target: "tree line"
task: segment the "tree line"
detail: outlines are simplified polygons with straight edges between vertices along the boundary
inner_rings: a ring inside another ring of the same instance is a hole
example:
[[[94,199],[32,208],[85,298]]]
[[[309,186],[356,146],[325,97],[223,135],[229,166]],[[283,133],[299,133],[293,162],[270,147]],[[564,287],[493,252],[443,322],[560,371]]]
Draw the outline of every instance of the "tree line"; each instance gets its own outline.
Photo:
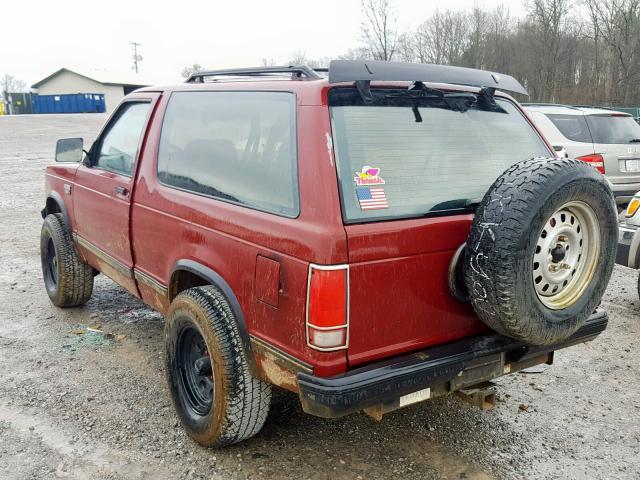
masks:
[[[621,106],[640,106],[640,0],[526,0],[526,17],[513,17],[505,5],[486,10],[478,5],[467,11],[439,10],[413,30],[403,32],[398,29],[392,0],[363,0],[362,46],[347,52],[344,58],[406,61],[454,65],[484,69],[514,75],[529,91],[529,101],[557,103]]]

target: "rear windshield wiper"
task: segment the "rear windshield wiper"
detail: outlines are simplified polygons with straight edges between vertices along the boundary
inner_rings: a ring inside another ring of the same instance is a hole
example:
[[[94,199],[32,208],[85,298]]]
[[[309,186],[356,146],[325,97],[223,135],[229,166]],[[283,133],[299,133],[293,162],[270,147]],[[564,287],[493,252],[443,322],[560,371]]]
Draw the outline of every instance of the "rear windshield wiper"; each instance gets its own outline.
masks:
[[[387,94],[386,98],[390,99],[399,98],[414,100],[414,114],[416,114],[416,121],[420,123],[421,119],[419,112],[417,112],[418,101],[422,99],[436,99],[441,101],[446,108],[464,113],[478,102],[478,95],[465,92],[454,92],[448,93],[441,90],[428,87],[421,82],[417,81],[412,84],[407,90]]]
[[[418,81],[412,84],[407,90],[390,93],[384,96],[388,99],[407,99],[413,102],[412,109],[416,118],[416,122],[422,121],[418,106],[420,100],[432,99],[440,103],[433,106],[440,108],[445,108],[454,111],[464,113],[474,106],[484,110],[502,113],[508,113],[496,103],[494,97],[495,89],[491,88],[483,88],[479,93],[465,92],[447,92],[429,87]]]
[[[637,138],[629,140],[629,143],[640,143],[640,138]]]

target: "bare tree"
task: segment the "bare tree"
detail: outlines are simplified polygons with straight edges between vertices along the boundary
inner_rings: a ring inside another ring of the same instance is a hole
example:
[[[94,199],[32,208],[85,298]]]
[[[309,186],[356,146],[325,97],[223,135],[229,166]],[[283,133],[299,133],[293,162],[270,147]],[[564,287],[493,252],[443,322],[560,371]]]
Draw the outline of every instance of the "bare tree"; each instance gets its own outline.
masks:
[[[603,39],[611,56],[608,70],[610,79],[609,92],[611,99],[617,102],[626,103],[630,102],[633,97],[637,98],[637,86],[640,74],[640,0],[609,0],[603,1],[587,0],[586,4],[594,27],[594,32]]]
[[[330,57],[323,57],[314,59],[306,55],[306,52],[300,50],[292,52],[292,53],[287,64],[296,66],[303,65],[308,66],[312,68],[321,68],[328,67],[330,61]]]
[[[501,5],[489,13],[488,20],[487,37],[485,41],[485,68],[497,71],[506,72],[513,69],[512,58],[511,53],[514,47],[513,37],[514,21],[510,14],[509,9]],[[507,68],[508,64],[512,67]]]
[[[296,50],[290,54],[288,62],[291,65],[304,65],[308,64],[310,60],[307,56],[305,51],[301,50]]]
[[[350,49],[338,58],[356,60],[398,60],[458,65],[484,69],[514,75],[530,91],[530,101],[630,106],[640,105],[640,0],[527,0],[527,17],[519,18],[511,15],[508,8],[502,5],[490,10],[477,6],[465,11],[439,10],[421,23],[415,30],[400,32],[396,26],[391,0],[363,0],[362,7],[365,20],[361,25],[363,42],[360,47]],[[327,66],[329,59],[310,59],[303,50],[292,54],[292,63],[303,63],[312,66]]]
[[[352,48],[343,54],[338,57],[338,59],[345,60],[370,60],[374,58],[371,53],[368,49],[363,47],[357,48]]]
[[[483,10],[476,4],[472,9],[467,19],[469,31],[468,49],[465,53],[465,65],[476,68],[484,68],[486,51],[485,44],[487,40],[487,32],[488,28],[489,12]]]
[[[405,32],[398,36],[395,55],[398,60],[406,62],[415,62],[417,58],[416,52],[417,48],[415,40],[415,36],[410,32]]]
[[[25,82],[16,78],[9,74],[5,74],[2,78],[0,84],[2,88],[0,93],[4,92],[9,93],[18,93],[27,91],[27,87]]]
[[[182,70],[181,75],[183,78],[187,78],[192,74],[196,72],[205,70],[206,68],[197,63],[195,63],[190,66],[187,66]]]
[[[533,73],[536,83],[540,89],[539,93],[543,100],[553,102],[558,101],[558,72],[563,58],[563,33],[567,24],[569,10],[573,5],[573,0],[529,0],[527,6],[529,23],[528,28],[534,57],[539,61],[538,68]]]
[[[362,10],[365,16],[365,20],[361,25],[361,33],[366,47],[371,53],[374,59],[388,61],[392,60],[397,47],[398,35],[395,14],[390,0],[362,0]]]
[[[467,49],[469,41],[469,26],[467,14],[463,12],[457,12],[449,10],[441,11],[437,10],[432,17],[420,25],[416,34],[416,51],[419,61],[429,63],[459,65],[463,63],[463,55]]]

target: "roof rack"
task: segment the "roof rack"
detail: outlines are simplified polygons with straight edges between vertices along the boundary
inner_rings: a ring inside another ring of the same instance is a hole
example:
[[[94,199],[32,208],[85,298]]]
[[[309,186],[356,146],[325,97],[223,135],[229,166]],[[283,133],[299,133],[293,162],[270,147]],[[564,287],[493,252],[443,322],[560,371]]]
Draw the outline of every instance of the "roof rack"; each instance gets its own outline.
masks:
[[[526,89],[514,78],[510,76],[482,70],[461,67],[427,64],[420,64],[400,62],[371,61],[332,60],[329,67],[329,83],[355,82],[361,85],[368,84],[372,81],[400,81],[445,83],[504,90],[520,94],[527,95]]]
[[[324,78],[317,72],[326,71],[328,69],[313,69],[305,65],[295,66],[288,66],[261,67],[217,70],[194,72],[187,78],[186,83],[204,83],[206,77],[222,77],[226,76],[245,77],[272,77],[281,74],[290,74],[292,79],[300,79],[315,80]]]

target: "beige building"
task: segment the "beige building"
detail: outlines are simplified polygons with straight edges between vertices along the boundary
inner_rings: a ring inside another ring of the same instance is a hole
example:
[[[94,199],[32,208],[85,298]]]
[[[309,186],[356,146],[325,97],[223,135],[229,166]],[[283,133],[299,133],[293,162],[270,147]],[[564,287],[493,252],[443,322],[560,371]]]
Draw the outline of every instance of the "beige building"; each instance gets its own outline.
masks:
[[[101,94],[105,95],[106,112],[111,113],[124,96],[137,89],[148,85],[140,83],[134,83],[106,81],[90,77],[77,73],[66,68],[61,68],[52,74],[34,84],[31,88],[40,95],[52,95],[84,93]]]

